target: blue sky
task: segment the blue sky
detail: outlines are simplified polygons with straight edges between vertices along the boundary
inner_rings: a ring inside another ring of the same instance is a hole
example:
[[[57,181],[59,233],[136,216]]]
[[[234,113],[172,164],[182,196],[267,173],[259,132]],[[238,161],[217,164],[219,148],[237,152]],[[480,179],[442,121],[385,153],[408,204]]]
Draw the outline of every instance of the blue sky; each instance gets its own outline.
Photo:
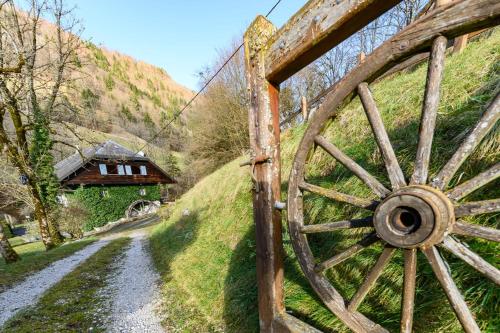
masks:
[[[234,39],[239,37],[258,14],[265,14],[277,0],[144,0],[68,0],[68,3],[77,5],[76,16],[82,20],[85,28],[83,37],[91,40],[96,44],[130,55],[135,58],[163,68],[178,82],[194,90],[197,86],[196,72],[216,59],[217,49],[226,48]],[[275,25],[280,26],[307,1],[305,0],[283,0],[269,18]]]

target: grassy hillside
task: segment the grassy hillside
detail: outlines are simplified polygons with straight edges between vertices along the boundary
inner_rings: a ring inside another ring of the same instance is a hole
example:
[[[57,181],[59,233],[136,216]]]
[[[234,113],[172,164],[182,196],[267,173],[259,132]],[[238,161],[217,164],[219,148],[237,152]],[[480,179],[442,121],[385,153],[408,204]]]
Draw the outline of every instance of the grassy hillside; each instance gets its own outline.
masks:
[[[162,125],[171,120],[173,115],[194,95],[192,91],[174,81],[165,70],[135,59],[131,57],[95,44],[89,41],[82,40],[71,60],[71,68],[68,73],[68,83],[63,87],[64,97],[61,104],[68,108],[71,112],[65,112],[62,119],[68,123],[111,134],[128,137],[133,140],[137,137],[148,140]],[[181,117],[173,123],[173,128],[161,138],[177,150],[181,139],[187,132],[185,125],[185,118]],[[44,20],[39,31],[48,39],[55,35],[55,26]],[[50,56],[52,45],[40,51],[40,62]],[[67,133],[63,127],[57,130],[64,137]]]
[[[174,325],[167,317],[174,315],[182,331],[204,331],[255,332],[259,329],[256,301],[255,245],[251,201],[251,183],[247,170],[238,166],[239,161],[233,161],[201,181],[178,201],[172,211],[172,215],[153,231],[151,245],[153,256],[163,278],[166,307],[165,324]],[[432,153],[431,174],[436,173],[456,149],[467,132],[475,123],[489,101],[500,89],[500,34],[497,30],[491,37],[469,45],[462,54],[447,57],[441,105],[439,111],[436,138]],[[374,85],[372,89],[405,175],[411,175],[418,137],[418,126],[427,65],[423,65],[411,72],[398,74]],[[355,99],[327,130],[326,136],[388,186],[383,164],[359,101]],[[346,327],[325,308],[315,295],[301,272],[285,230],[284,236],[286,257],[285,278],[286,306],[292,313],[326,332],[348,331]],[[418,332],[462,332],[461,328],[423,256],[419,257],[417,299],[414,330]],[[493,332],[500,330],[500,289],[458,260],[446,254],[454,279],[474,312],[483,331]],[[360,307],[361,312],[392,330],[398,331],[402,281],[402,257],[399,253],[391,261],[375,288]],[[312,158],[313,164],[308,170],[307,181],[348,193],[368,197],[370,192],[360,181],[319,149]],[[344,296],[351,297],[382,249],[374,246],[355,259],[349,260],[329,271],[328,276]],[[472,177],[500,159],[500,133],[498,125],[458,172],[453,184]],[[358,211],[312,195],[305,195],[305,206],[310,224],[360,216]],[[313,238],[313,250],[319,258],[327,258],[359,239],[361,235],[338,232]],[[285,194],[290,163],[305,128],[299,127],[283,134],[283,187]],[[498,245],[485,241],[473,240],[468,244],[493,265],[499,266]],[[479,193],[472,194],[469,199],[499,197],[500,181],[496,181]],[[499,214],[488,214],[468,221],[499,228]]]
[[[117,124],[127,131],[127,126],[142,122],[147,126],[153,126],[160,123],[163,117],[169,117],[181,107],[192,95],[191,91],[175,82],[165,70],[132,58],[132,57],[94,45],[90,42],[85,42],[78,55],[84,72],[89,74],[82,76],[82,80],[76,86],[82,102],[93,108],[99,118],[109,124]]]

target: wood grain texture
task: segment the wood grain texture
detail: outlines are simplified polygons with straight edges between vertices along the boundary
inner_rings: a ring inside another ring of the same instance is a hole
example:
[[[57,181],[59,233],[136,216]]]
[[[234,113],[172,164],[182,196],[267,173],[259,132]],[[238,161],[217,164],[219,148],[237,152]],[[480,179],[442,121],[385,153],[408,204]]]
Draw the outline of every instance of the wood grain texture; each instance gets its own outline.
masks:
[[[369,292],[374,286],[376,282],[383,272],[384,269],[392,257],[396,249],[390,246],[386,246],[383,251],[379,258],[375,264],[354,296],[353,296],[348,305],[348,310],[352,312],[356,311],[358,307],[362,302]]]
[[[270,22],[260,15],[247,30],[244,37],[246,76],[247,86],[249,93],[249,108],[248,112],[249,122],[250,144],[253,157],[264,156],[270,158],[263,163],[255,164],[253,169],[254,189],[252,194],[253,202],[253,216],[255,225],[256,247],[256,263],[258,294],[259,324],[261,332],[274,332],[273,327],[274,319],[284,311],[283,286],[284,275],[283,270],[282,229],[281,212],[275,208],[275,202],[281,201],[281,173],[279,111],[279,87],[271,84],[265,79],[264,56],[263,47],[271,36],[275,33],[276,29]]]
[[[500,230],[482,226],[473,224],[469,224],[461,221],[459,221],[454,224],[452,229],[452,233],[464,236],[471,237],[476,237],[496,242],[500,242]]]
[[[331,232],[336,230],[356,228],[373,227],[373,217],[367,217],[369,218],[340,221],[326,223],[306,225],[301,228],[301,232],[307,234],[314,233],[318,233]]]
[[[472,216],[482,214],[498,212],[500,211],[500,199],[494,199],[492,200],[488,200],[473,202],[468,202],[460,204],[457,206],[455,206],[455,217]]]
[[[498,93],[473,129],[465,139],[451,158],[432,181],[433,186],[442,190],[446,188],[449,182],[466,159],[475,149],[483,139],[495,125],[500,118],[500,93]]]
[[[391,184],[393,189],[397,189],[406,186],[405,178],[398,161],[391,143],[376,104],[369,89],[368,84],[364,82],[358,85],[358,92],[363,106],[379,148],[382,154]]]
[[[452,278],[447,265],[442,258],[436,247],[435,246],[422,250],[429,262],[447,297],[465,332],[468,333],[480,333],[480,329],[475,321],[474,317],[467,305],[460,292],[456,286]]]
[[[500,285],[500,270],[499,270],[490,264],[477,254],[475,253],[466,246],[450,237],[446,237],[443,242],[442,247],[443,247],[455,255],[471,266],[479,272],[483,274],[498,285]]]
[[[317,136],[314,141],[338,161],[357,176],[359,178],[377,195],[382,198],[388,195],[390,191],[374,177],[358,164],[334,145],[328,141],[325,137],[321,136]]]
[[[362,198],[357,197],[329,189],[303,182],[299,186],[300,189],[323,196],[336,201],[353,205],[362,208],[369,210],[375,210],[376,206],[378,205],[378,201]]]
[[[457,201],[485,185],[500,177],[500,162],[494,165],[490,168],[471,179],[459,185],[447,192],[447,196],[451,199]]]
[[[265,58],[267,79],[272,82],[280,83],[298,71],[318,58],[323,54],[346,39],[373,20],[397,4],[399,0],[311,0],[281,28],[269,43],[269,51]]]
[[[429,60],[422,113],[420,121],[419,138],[417,149],[414,172],[411,179],[411,184],[426,184],[428,175],[430,158],[435,127],[440,98],[440,88],[443,75],[445,54],[447,43],[447,38],[440,36],[434,40]]]
[[[176,182],[167,176],[163,171],[153,164],[147,161],[141,161],[137,162],[131,161],[104,161],[92,160],[83,167],[78,170],[67,180],[61,183],[66,186],[85,185],[130,185],[153,184],[171,184]],[[99,165],[100,163],[112,165],[120,164],[134,166],[132,167],[146,166],[147,170],[147,175],[133,174],[135,175],[118,175],[114,174],[102,175],[100,174]]]
[[[371,233],[360,241],[354,245],[348,248],[342,252],[325,261],[321,263],[317,264],[315,268],[316,272],[322,272],[334,266],[339,264],[348,259],[354,256],[379,240],[378,236],[374,233]]]
[[[412,333],[413,319],[416,285],[417,257],[417,249],[404,249],[404,272],[403,289],[401,313],[400,328],[401,333]]]

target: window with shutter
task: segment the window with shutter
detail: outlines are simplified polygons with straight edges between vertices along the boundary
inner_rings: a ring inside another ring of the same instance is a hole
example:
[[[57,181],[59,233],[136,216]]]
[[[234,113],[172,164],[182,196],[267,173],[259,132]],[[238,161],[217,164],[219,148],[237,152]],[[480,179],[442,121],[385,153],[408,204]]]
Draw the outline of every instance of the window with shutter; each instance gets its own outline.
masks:
[[[147,171],[146,166],[141,165],[140,168],[140,174],[143,175],[147,175]]]
[[[132,174],[132,169],[130,165],[125,165],[125,171],[126,175],[132,175],[133,173]]]
[[[125,175],[125,170],[123,165],[118,165],[118,175]]]

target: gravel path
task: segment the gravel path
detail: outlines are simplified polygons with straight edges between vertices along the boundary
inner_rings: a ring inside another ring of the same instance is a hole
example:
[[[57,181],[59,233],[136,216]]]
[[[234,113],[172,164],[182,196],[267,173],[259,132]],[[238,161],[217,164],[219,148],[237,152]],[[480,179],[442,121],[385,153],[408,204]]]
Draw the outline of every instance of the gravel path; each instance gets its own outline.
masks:
[[[159,285],[158,284],[160,278],[158,273],[154,269],[150,256],[145,247],[147,241],[145,232],[138,231],[130,235],[133,240],[124,257],[122,262],[118,263],[119,268],[116,274],[112,277],[108,283],[110,289],[113,296],[111,302],[112,310],[108,328],[108,332],[138,332],[151,333],[164,332],[159,319],[156,314],[156,310],[160,303]]]
[[[99,250],[110,241],[108,240],[100,240],[90,245],[68,257],[53,263],[42,270],[30,276],[22,282],[0,294],[0,327],[11,317],[17,312],[23,308],[30,305],[35,304],[39,297],[48,289],[61,280],[64,276],[72,271],[81,263]]]

